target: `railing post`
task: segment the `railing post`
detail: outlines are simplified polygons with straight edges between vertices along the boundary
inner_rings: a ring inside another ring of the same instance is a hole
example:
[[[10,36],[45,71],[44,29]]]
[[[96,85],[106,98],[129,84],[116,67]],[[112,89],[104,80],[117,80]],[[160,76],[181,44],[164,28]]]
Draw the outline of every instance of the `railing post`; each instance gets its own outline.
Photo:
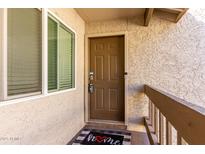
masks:
[[[177,130],[177,145],[182,145],[182,139],[180,134]]]
[[[167,145],[171,145],[172,143],[172,132],[170,124],[166,118],[166,143]]]
[[[164,143],[164,118],[162,114],[162,113],[159,112],[159,142],[162,146]]]
[[[158,133],[159,125],[159,113],[157,108],[155,105],[155,111],[154,109],[155,114],[154,119],[155,117],[154,122],[155,120],[154,125],[154,130],[157,137],[157,141],[159,141],[159,131]]]
[[[152,119],[151,124],[152,122],[152,127],[154,130],[155,126],[155,106],[153,102],[152,105]]]
[[[151,123],[152,115],[152,103],[150,99],[149,100],[149,119]]]

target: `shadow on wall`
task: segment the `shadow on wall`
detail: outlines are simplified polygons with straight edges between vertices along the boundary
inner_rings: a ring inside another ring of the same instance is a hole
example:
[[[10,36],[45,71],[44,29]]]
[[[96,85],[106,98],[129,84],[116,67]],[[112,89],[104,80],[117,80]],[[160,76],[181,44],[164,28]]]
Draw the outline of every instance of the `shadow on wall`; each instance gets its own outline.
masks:
[[[151,72],[152,70],[148,68],[153,64],[150,60],[156,59],[155,58],[154,52],[156,52],[156,48],[152,48],[154,46],[149,43],[157,44],[154,42],[159,42],[157,37],[161,36],[174,26],[174,23],[168,22],[170,21],[159,20],[155,21],[155,17],[153,17],[153,20],[148,27],[144,27],[136,26],[136,21],[138,21],[138,19],[134,20],[130,20],[128,25],[129,35],[129,54],[128,52],[129,58],[129,88],[128,86],[129,108],[128,118],[129,124],[133,127],[131,128],[137,129],[138,126],[134,127],[133,125],[139,124],[143,124],[143,118],[144,116],[148,116],[148,100],[144,93],[144,84],[148,84],[152,85],[154,80],[160,80],[157,78],[149,79],[149,73],[146,72]],[[164,21],[165,22],[172,25],[169,26],[165,26],[162,29],[161,27]],[[158,26],[157,22],[160,22]],[[155,51],[152,50],[154,49]]]
[[[129,83],[129,91],[128,95],[129,99],[128,104],[129,108],[128,117],[129,124],[133,125],[131,126],[130,127],[134,129],[138,129],[139,128],[135,128],[134,125],[139,124],[143,124],[143,119],[142,121],[144,114],[144,109],[148,108],[147,104],[145,104],[140,102],[145,102],[144,85],[142,84],[138,84],[130,85]],[[135,102],[133,101],[138,100]]]
[[[135,83],[136,84],[131,84],[133,85],[129,84],[129,88],[128,86],[129,90],[129,95],[128,93],[129,96],[138,95],[140,97],[143,93],[144,95],[144,85],[143,84],[139,84]]]
[[[129,122],[132,123],[140,122],[140,118],[148,114],[148,103],[147,99],[143,94],[143,85],[145,83],[188,101],[201,106],[205,106],[205,98],[204,94],[205,88],[205,18],[205,12],[203,9],[195,10],[190,9],[184,17],[176,24],[169,21],[162,20],[155,17],[153,17],[148,27],[142,27],[134,25],[134,22],[129,22],[128,28],[129,32],[129,62],[128,66],[129,70],[129,118]]]

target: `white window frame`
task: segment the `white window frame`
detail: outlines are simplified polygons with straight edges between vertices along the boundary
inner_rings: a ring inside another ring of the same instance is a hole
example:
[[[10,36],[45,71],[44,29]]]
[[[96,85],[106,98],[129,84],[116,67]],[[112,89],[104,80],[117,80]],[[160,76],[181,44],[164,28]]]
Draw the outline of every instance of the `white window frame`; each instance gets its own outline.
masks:
[[[0,29],[2,32],[2,59],[0,59],[2,66],[2,75],[0,79],[2,78],[2,87],[0,87],[2,92],[2,95],[0,95],[0,106],[10,104],[22,102],[37,99],[48,96],[53,95],[61,94],[62,93],[69,92],[77,90],[77,40],[77,36],[75,30],[73,29],[68,25],[53,12],[50,10],[46,8],[40,9],[41,8],[37,8],[42,11],[42,90],[41,92],[37,92],[19,95],[12,96],[8,96],[7,91],[7,12],[8,8],[4,8],[2,11],[2,18],[1,23],[3,23],[2,25],[2,29]],[[75,37],[74,56],[75,64],[74,68],[74,72],[75,82],[74,87],[69,89],[61,90],[49,93],[48,92],[48,46],[48,20],[49,14],[52,16],[61,23],[74,33]]]
[[[48,11],[48,15],[47,16],[55,22],[56,22],[57,26],[57,37],[58,39],[59,37],[59,29],[60,25],[62,25],[67,29],[71,31],[74,35],[74,51],[71,52],[74,52],[74,62],[75,60],[74,66],[75,64],[74,69],[74,73],[76,73],[75,68],[76,70],[76,57],[75,53],[76,55],[75,49],[76,43],[75,45],[76,39],[76,33],[72,30],[64,23],[53,14],[49,12]],[[59,47],[58,45],[57,54],[57,89],[49,90],[46,91],[49,93],[49,94],[55,92],[73,89],[75,89],[76,85],[76,74],[74,74],[74,79],[75,77],[74,82],[75,80],[74,87],[67,89],[61,90],[59,87],[59,74],[60,76],[59,69]],[[57,44],[59,44],[59,40],[57,39]],[[48,55],[47,56],[48,58]],[[48,90],[48,87],[47,88]]]
[[[3,84],[2,89],[2,100],[7,100],[7,9],[4,8],[3,11],[2,24],[3,22],[2,31],[2,35],[3,33],[2,38],[3,36],[2,41],[2,86]]]
[[[0,27],[0,102],[3,98],[3,92],[2,94],[3,90],[3,84],[2,86],[3,81],[2,83],[3,74],[2,71],[3,73],[2,67],[3,63],[2,62],[3,58],[1,57],[3,56],[2,53],[3,49],[2,44],[4,42],[1,41],[3,37],[2,34],[3,36],[3,26],[2,28],[3,24],[1,24]],[[4,23],[2,22],[3,20],[3,9],[0,9],[0,23]]]
[[[4,23],[3,21],[4,28],[3,43],[4,41],[3,46],[4,46],[3,53],[4,56],[3,57],[4,62],[3,63],[3,69],[4,75],[3,79],[4,89],[3,88],[4,95],[3,100],[9,100],[21,98],[37,95],[41,95],[42,94],[42,90],[37,92],[28,93],[24,94],[20,94],[11,96],[8,96],[8,76],[7,72],[8,66],[8,59],[7,61],[8,55],[8,29],[7,31],[8,23],[8,10],[6,7],[4,10]],[[42,19],[43,17],[43,11],[41,9],[37,8],[40,12],[41,10]],[[43,47],[42,49],[42,58],[43,56]],[[42,28],[42,34],[43,32],[43,26]],[[43,46],[43,42],[42,40],[42,44]],[[43,81],[44,80],[40,81],[43,82]]]
[[[6,91],[5,90],[5,84],[8,84],[4,82],[5,78],[7,75],[7,70],[3,69],[5,68],[4,64],[5,64],[7,59],[7,55],[4,54],[6,53],[2,51],[5,51],[5,46],[6,42],[5,42],[6,40],[2,38],[5,38],[7,29],[7,25],[3,24],[0,27],[1,27],[0,32],[1,30],[0,34],[1,36],[0,42],[1,40],[0,45],[1,43],[0,47],[1,47],[0,51],[1,57],[0,61],[1,73],[0,72],[1,78],[0,77],[1,81],[0,94],[0,101],[5,99],[5,96],[7,96],[7,93],[4,93],[7,92],[7,88]],[[6,19],[7,13],[7,11],[6,10],[2,8],[0,11],[1,14],[0,21],[1,19],[0,23],[5,23],[7,18]]]

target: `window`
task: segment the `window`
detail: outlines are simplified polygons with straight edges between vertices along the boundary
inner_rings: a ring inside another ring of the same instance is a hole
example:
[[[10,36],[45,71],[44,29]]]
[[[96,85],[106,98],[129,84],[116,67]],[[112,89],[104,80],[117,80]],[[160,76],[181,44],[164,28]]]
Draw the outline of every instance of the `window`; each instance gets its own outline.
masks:
[[[56,89],[57,89],[57,56],[58,58],[57,51],[57,23],[52,20],[49,17],[48,22],[48,88],[49,90]]]
[[[75,70],[74,57],[74,44],[75,36],[73,32],[60,22],[58,21],[54,18],[50,16],[49,18],[48,16],[48,90],[50,91],[54,91],[67,89],[74,88],[75,86],[75,78],[74,74]]]
[[[0,34],[0,45],[3,50],[0,54],[0,70],[7,73],[0,75],[0,101],[6,101],[12,99],[42,94],[47,95],[48,92],[57,91],[75,88],[75,33],[59,20],[50,15],[47,18],[48,11],[34,8],[13,8],[9,9],[2,9],[0,13]],[[48,38],[48,42],[45,42],[45,38]],[[42,47],[42,41],[46,44]],[[48,64],[44,63],[48,58]],[[47,23],[46,27],[44,23]]]
[[[41,58],[42,52],[42,34],[41,11],[37,9],[8,9],[7,24],[7,30],[8,28],[7,37],[7,86],[8,96],[12,96],[35,93],[36,92],[41,92],[42,88],[41,84],[42,80],[41,73],[42,62]]]

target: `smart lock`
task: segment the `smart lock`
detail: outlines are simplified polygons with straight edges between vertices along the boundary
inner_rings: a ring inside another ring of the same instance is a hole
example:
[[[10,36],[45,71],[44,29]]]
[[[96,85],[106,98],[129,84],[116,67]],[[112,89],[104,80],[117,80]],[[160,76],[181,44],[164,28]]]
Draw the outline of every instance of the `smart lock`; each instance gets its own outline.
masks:
[[[94,93],[94,88],[95,90],[94,85],[95,84],[91,83],[88,84],[88,89],[89,93],[92,93],[90,94]],[[94,72],[90,72],[89,74],[89,78],[90,82],[92,82],[94,79]]]
[[[88,89],[89,93],[92,93],[90,94],[94,93],[94,84],[90,83],[89,85],[88,83]]]

